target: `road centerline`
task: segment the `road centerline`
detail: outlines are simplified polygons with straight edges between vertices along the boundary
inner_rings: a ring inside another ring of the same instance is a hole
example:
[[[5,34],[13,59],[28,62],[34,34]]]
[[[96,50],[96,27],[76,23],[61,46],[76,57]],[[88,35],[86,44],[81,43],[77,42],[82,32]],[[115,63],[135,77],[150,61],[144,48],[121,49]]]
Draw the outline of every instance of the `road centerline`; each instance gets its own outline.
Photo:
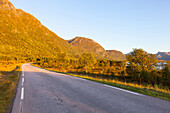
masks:
[[[22,87],[21,94],[21,100],[25,99],[24,98],[24,87]]]
[[[22,78],[22,83],[24,83],[24,78]]]

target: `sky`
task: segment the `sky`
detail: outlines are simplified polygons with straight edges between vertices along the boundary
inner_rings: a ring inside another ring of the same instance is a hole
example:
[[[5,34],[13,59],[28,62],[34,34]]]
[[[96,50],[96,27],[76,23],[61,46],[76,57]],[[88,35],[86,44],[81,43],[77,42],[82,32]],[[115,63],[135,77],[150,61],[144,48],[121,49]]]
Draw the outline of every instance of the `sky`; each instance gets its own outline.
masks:
[[[107,50],[118,50],[124,53],[127,53],[133,50],[133,48],[141,48],[150,53],[157,53],[158,51],[165,52],[170,52],[170,0],[10,0],[16,8],[21,9],[31,14],[41,21],[42,24],[62,38],[68,40],[76,37],[77,36],[86,37],[92,39],[103,46]]]

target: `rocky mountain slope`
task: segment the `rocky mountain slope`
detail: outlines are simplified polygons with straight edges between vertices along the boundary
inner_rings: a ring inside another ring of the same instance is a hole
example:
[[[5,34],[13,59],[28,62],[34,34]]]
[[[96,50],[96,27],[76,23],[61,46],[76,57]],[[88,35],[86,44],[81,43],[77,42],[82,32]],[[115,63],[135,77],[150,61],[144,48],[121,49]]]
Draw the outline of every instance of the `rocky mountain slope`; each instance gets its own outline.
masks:
[[[158,59],[159,60],[163,60],[167,61],[170,60],[170,52],[158,52],[156,55],[156,56]],[[132,53],[130,52],[126,54],[124,55],[128,55]],[[150,54],[152,53],[147,53]]]
[[[166,61],[170,60],[170,52],[158,52],[156,55],[159,60],[164,60]]]

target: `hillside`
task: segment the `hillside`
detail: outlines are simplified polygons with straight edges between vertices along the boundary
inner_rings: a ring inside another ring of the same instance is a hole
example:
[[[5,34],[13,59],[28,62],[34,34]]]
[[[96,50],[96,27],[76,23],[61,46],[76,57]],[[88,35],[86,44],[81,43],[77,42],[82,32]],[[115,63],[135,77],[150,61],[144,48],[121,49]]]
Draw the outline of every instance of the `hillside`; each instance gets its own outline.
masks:
[[[61,38],[44,26],[42,25],[40,21],[30,14],[23,11],[23,10],[15,8],[12,3],[7,0],[0,0],[0,53],[0,58],[5,56],[6,57],[7,56],[15,58],[42,57],[55,57],[59,54],[62,53],[66,53],[70,57],[74,57],[81,54],[85,52],[92,53],[93,53],[96,58],[100,59],[107,58],[107,59],[122,60],[124,59],[124,55],[120,52],[114,51],[107,51],[99,44],[91,39],[86,38],[82,37],[77,37],[68,41],[65,40]]]
[[[127,59],[126,58],[126,57],[122,52],[115,50],[106,50],[108,58],[109,59],[123,60]]]
[[[94,55],[103,58],[101,57],[105,57],[106,52],[104,48],[102,46],[91,39],[86,38],[82,37],[77,37],[75,38],[67,41],[70,43],[70,44],[76,47],[77,47],[81,48],[87,52],[93,53]]]
[[[164,60],[166,61],[170,60],[170,52],[158,52],[156,55],[159,60]]]
[[[39,20],[38,20],[33,16],[28,13],[27,13],[20,9],[16,9],[8,0],[0,0],[0,51],[0,55],[20,56],[22,57],[37,56],[41,56],[52,57],[57,55],[58,53],[63,52],[73,55],[79,53],[80,50],[72,46],[65,40],[61,38],[44,26],[43,26]]]
[[[68,40],[69,43],[74,46],[82,49],[86,51],[94,54],[96,58],[101,59],[99,58],[103,58],[115,60],[124,60],[126,59],[125,55],[121,52],[114,50],[107,50],[107,51],[99,44],[91,39],[82,37],[78,37],[74,38],[70,40]]]

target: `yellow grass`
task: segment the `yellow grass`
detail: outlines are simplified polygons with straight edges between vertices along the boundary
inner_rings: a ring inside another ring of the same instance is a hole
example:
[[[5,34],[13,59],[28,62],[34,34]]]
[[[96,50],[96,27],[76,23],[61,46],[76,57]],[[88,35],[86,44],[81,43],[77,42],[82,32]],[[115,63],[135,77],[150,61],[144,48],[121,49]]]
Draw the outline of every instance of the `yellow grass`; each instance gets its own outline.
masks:
[[[11,71],[13,70],[18,66],[20,67],[21,65],[22,64],[18,64],[14,62],[8,62],[0,61],[0,113],[3,113],[10,112],[10,110],[12,106],[13,101],[15,96],[16,88],[19,78],[20,72],[21,72],[21,68],[16,69],[15,71]]]
[[[116,80],[111,80],[105,79],[95,78],[87,76],[84,76],[71,74],[70,75],[83,78],[88,79],[95,80],[103,82],[106,82],[118,84],[128,86],[138,88],[140,88],[145,89],[143,88],[148,89],[149,89],[161,92],[168,93],[170,94],[170,90],[169,92],[168,88],[166,89],[161,89],[157,86],[153,86],[155,87],[148,85],[146,86],[133,83],[129,83]]]
[[[118,87],[129,90],[140,93],[155,97],[157,97],[162,99],[169,100],[170,102],[170,93],[169,88],[161,88],[156,85],[155,86],[149,85],[142,85],[135,83],[129,83],[116,80],[103,79],[99,78],[90,77],[86,75],[77,75],[70,73],[68,73],[64,71],[61,72],[61,69],[60,71],[56,69],[52,68],[47,68],[45,69],[49,70],[62,73],[64,72],[64,74],[67,74],[73,76],[82,78],[90,80],[97,82],[103,83],[108,85],[112,85],[113,86]],[[35,66],[40,67],[39,65],[33,64]]]
[[[141,85],[134,83],[130,83],[124,82],[117,80],[112,79],[114,80],[105,79],[97,78],[87,76],[83,75],[85,76],[72,74],[69,73],[69,75],[70,75],[82,78],[93,80],[97,80],[98,81],[111,83],[118,84],[122,85],[127,86],[138,88],[146,89],[158,91],[158,92],[169,93],[170,95],[170,92],[168,88],[163,88],[165,89],[161,88],[163,89],[159,88],[156,84],[154,87],[150,85]],[[58,69],[52,68],[46,68],[46,69],[54,71],[59,71],[60,72]],[[68,72],[66,71],[61,71],[64,72]],[[38,66],[37,64],[36,66]]]

